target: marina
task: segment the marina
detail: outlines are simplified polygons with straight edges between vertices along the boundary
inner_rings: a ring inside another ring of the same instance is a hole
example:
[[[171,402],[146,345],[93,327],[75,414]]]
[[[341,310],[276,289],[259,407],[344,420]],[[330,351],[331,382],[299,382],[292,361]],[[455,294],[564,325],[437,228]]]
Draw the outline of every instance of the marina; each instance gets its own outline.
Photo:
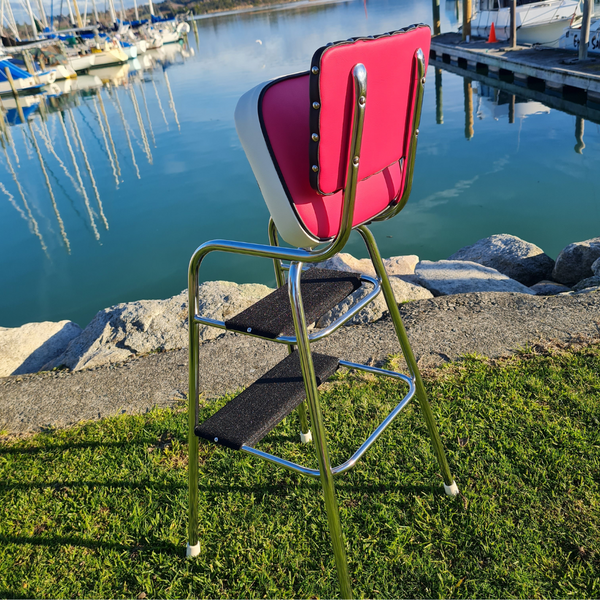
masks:
[[[262,81],[304,69],[316,48],[333,40],[391,30],[407,23],[432,23],[431,5],[408,0],[376,1],[360,2],[321,3],[197,19],[182,41],[150,50],[115,66],[93,68],[15,98],[12,92],[0,96],[3,118],[0,123],[0,262],[6,293],[0,299],[0,326],[13,327],[34,321],[72,320],[84,327],[100,309],[122,302],[171,297],[186,287],[186,267],[191,252],[203,240],[218,237],[265,242],[267,213],[235,132],[233,113],[239,96]],[[477,68],[477,57],[463,68],[451,46],[447,63],[438,52],[428,68],[412,197],[397,222],[374,225],[383,257],[414,253],[427,260],[444,259],[463,246],[495,233],[510,233],[538,245],[553,257],[568,243],[596,236],[600,222],[600,183],[596,175],[600,149],[600,115],[588,92],[583,100],[517,77],[510,80],[499,70]],[[273,272],[242,257],[228,264],[228,276],[237,283],[256,282],[274,286]],[[441,30],[457,32],[457,3],[447,2],[441,15]],[[202,268],[205,280],[220,280],[223,264],[216,260]],[[359,258],[365,256],[360,242],[351,238],[347,250]],[[569,212],[562,207],[569,197]],[[229,210],[221,208],[226,197]]]

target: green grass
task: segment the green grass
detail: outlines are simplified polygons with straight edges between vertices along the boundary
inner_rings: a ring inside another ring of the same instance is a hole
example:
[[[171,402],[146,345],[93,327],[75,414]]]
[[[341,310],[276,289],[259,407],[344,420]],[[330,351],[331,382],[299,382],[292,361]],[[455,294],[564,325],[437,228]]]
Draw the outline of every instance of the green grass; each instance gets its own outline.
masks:
[[[600,347],[594,346],[577,350],[528,353],[495,364],[472,356],[462,363],[430,373],[426,380],[450,464],[463,494],[456,499],[446,497],[416,402],[408,407],[354,470],[336,480],[355,595],[366,597],[600,597]],[[276,468],[251,457],[202,444],[200,460],[200,516],[201,554],[195,561],[184,558],[187,504],[186,453],[186,413],[161,410],[137,417],[124,416],[3,443],[0,449],[0,597],[229,597],[337,597],[338,591],[319,483]],[[327,428],[333,432],[332,461],[344,460],[399,397],[397,383],[342,372],[323,394]],[[297,444],[297,419],[292,415],[258,446],[313,466],[311,449]],[[214,405],[202,409],[208,415]]]

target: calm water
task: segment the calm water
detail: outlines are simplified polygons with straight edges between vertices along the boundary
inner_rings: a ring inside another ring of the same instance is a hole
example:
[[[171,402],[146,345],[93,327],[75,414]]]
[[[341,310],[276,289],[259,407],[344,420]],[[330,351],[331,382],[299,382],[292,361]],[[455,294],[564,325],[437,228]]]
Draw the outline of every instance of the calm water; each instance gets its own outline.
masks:
[[[415,22],[430,22],[430,3],[413,0],[368,0],[368,17],[361,1],[235,15],[198,20],[198,42],[191,32],[188,46],[174,46],[121,68],[105,69],[77,82],[82,89],[46,99],[45,110],[27,109],[28,123],[2,127],[0,162],[0,326],[15,326],[32,321],[72,319],[84,327],[99,309],[119,302],[172,296],[186,287],[188,257],[199,244],[213,237],[265,242],[268,214],[234,129],[233,113],[238,96],[261,81],[290,72],[305,70],[315,49],[330,41],[391,30]],[[429,69],[413,191],[408,207],[394,220],[373,226],[384,256],[413,253],[427,259],[443,259],[463,246],[494,233],[511,233],[537,244],[553,257],[568,243],[600,235],[600,128],[595,122],[585,121],[582,153],[575,152],[576,117],[533,103],[518,103],[514,123],[509,123],[507,106],[495,90],[473,83],[473,128],[466,138],[464,78],[442,71],[443,124],[436,124],[435,74]],[[273,284],[272,268],[265,260],[209,256],[200,277]],[[454,2],[442,2],[443,31],[455,25]],[[365,257],[359,238],[352,239],[347,251]],[[8,121],[19,122],[13,111],[8,112]],[[13,100],[3,97],[5,110]]]

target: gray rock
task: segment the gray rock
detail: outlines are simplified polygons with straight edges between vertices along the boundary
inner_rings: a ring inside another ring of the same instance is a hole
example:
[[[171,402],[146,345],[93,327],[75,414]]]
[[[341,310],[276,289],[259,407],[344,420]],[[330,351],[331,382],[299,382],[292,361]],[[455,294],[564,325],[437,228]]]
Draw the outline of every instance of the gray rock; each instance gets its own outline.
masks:
[[[600,291],[600,286],[594,286],[590,287],[587,287],[583,289],[573,292],[573,294],[578,295],[582,294],[595,293]]]
[[[422,261],[416,266],[415,273],[421,284],[432,292],[434,296],[475,292],[515,292],[532,295],[536,294],[522,284],[493,269],[471,261],[449,260],[436,262]]]
[[[583,290],[600,286],[600,275],[595,275],[585,279],[581,281],[574,285],[572,289],[577,292]]]
[[[357,259],[348,253],[341,253],[328,260],[314,265],[320,268],[324,268],[348,272],[355,272],[364,273],[375,278],[375,272],[372,263],[370,259]],[[408,255],[404,256],[399,256],[383,259],[383,262],[389,277],[403,275],[410,275],[414,273],[415,267],[419,260],[418,256],[414,255]]]
[[[80,336],[71,342],[64,353],[43,365],[46,371],[63,364],[74,371],[123,361],[135,355],[181,348],[188,346],[187,290],[167,300],[147,300],[121,304],[99,311]],[[224,320],[243,310],[273,290],[266,286],[258,284],[237,284],[229,282],[218,281],[204,283],[199,286],[199,314],[213,319]],[[199,339],[203,342],[224,334],[223,330],[212,327],[201,326]]]
[[[70,342],[81,334],[82,330],[78,325],[70,321],[64,320],[59,322],[49,322],[29,323],[17,328],[8,328],[0,327],[0,377],[37,372],[48,362],[64,352]]]
[[[570,286],[584,279],[591,277],[594,273],[591,267],[600,257],[600,237],[596,237],[580,242],[573,243],[564,248],[557,257],[552,276],[553,279],[559,282]]]
[[[537,246],[512,235],[504,234],[498,234],[479,240],[475,244],[463,248],[449,257],[449,260],[456,260],[471,261],[492,268],[509,277],[527,286],[531,286],[540,281],[550,278],[555,262]]]
[[[552,281],[547,280],[543,280],[534,285],[530,286],[530,289],[535,292],[536,295],[540,295],[545,296],[558,294],[567,292],[571,291],[569,287]]]
[[[390,277],[390,283],[394,293],[396,300],[399,304],[412,300],[432,298],[431,292],[423,287],[403,280],[397,277]],[[371,291],[372,287],[364,285],[330,311],[321,317],[315,325],[319,328],[323,328],[330,324]],[[364,308],[345,324],[348,325],[355,325],[371,323],[381,318],[387,311],[387,306],[381,292],[368,306]]]
[[[594,261],[595,262],[591,265],[591,269],[595,276],[596,275],[600,275],[600,258],[599,258]]]

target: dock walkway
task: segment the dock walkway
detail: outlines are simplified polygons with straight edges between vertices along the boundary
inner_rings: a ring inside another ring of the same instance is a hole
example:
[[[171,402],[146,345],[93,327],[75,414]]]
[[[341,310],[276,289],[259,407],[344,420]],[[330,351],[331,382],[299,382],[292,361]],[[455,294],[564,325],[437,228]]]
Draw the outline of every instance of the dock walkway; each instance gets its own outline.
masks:
[[[461,33],[445,33],[433,37],[430,56],[433,61],[454,65],[464,69],[471,68],[480,73],[490,75],[504,81],[519,83],[535,90],[571,98],[575,97],[579,103],[600,108],[600,57],[592,57],[580,63],[576,54],[572,51],[553,48],[544,48],[533,46],[519,46],[515,49],[507,48],[509,42],[488,43],[483,39],[473,39],[469,42],[462,42]]]

